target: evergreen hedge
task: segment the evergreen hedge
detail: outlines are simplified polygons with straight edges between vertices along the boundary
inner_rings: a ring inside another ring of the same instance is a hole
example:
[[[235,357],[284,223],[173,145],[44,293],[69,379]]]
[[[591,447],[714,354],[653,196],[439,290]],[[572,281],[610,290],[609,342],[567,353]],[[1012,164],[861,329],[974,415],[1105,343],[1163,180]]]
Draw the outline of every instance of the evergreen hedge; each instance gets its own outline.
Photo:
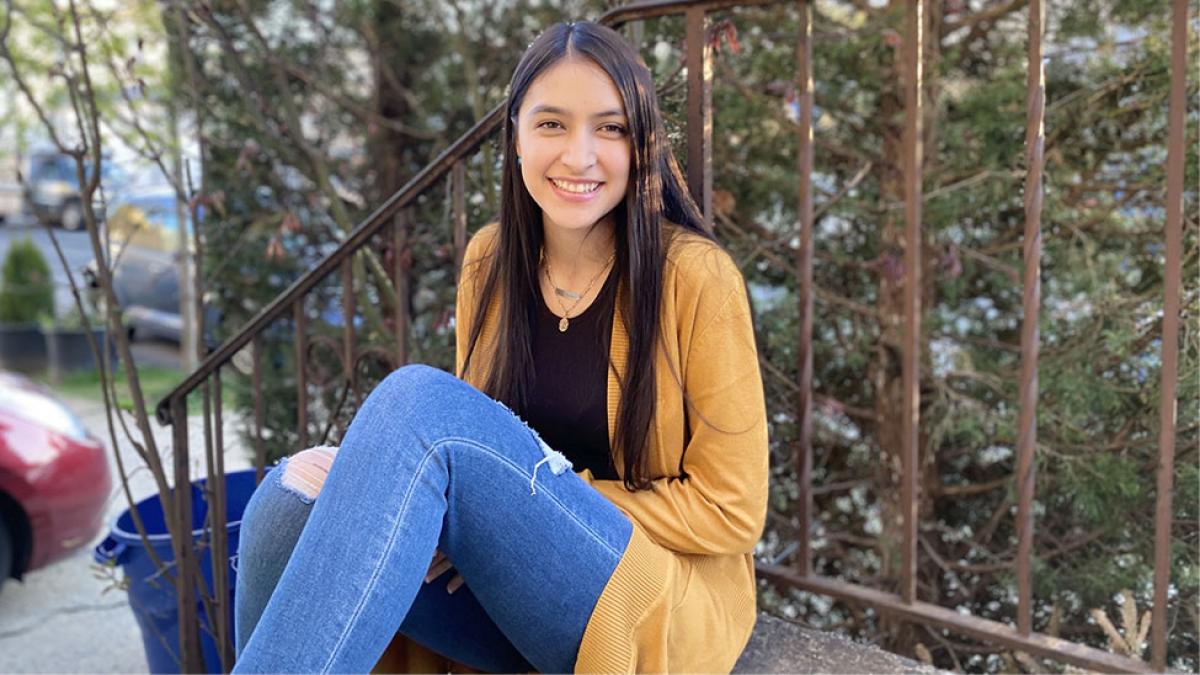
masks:
[[[0,273],[0,323],[34,323],[43,317],[54,317],[54,283],[48,263],[31,238],[27,237],[13,243],[6,254]]]

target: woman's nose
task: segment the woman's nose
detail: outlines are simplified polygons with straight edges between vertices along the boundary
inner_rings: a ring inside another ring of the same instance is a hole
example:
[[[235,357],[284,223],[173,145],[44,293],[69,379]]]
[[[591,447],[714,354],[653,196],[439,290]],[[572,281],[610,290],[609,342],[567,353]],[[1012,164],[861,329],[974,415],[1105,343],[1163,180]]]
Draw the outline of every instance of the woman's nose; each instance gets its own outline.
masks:
[[[571,135],[561,158],[563,165],[569,170],[575,173],[581,173],[595,163],[596,157],[594,142],[589,133],[579,132]]]

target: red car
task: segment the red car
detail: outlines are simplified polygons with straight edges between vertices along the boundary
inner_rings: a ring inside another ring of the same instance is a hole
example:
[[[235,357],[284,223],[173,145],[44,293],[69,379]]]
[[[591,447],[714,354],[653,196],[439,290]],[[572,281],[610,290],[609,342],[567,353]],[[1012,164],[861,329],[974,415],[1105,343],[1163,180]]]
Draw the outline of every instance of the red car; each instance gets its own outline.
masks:
[[[10,577],[21,579],[24,573],[46,565],[93,541],[105,522],[105,505],[113,486],[105,448],[67,407],[44,388],[21,376],[0,371],[0,586]]]

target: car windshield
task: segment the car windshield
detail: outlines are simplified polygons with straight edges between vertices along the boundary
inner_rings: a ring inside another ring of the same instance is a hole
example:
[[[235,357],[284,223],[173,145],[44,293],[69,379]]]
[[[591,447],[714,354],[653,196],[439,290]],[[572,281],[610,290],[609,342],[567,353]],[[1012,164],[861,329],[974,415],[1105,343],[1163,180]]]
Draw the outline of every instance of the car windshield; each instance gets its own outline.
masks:
[[[37,155],[31,159],[29,181],[33,183],[56,181],[75,183],[77,179],[75,160],[71,156],[58,154],[59,155]],[[105,178],[109,176],[108,162],[104,162],[102,171]],[[90,175],[92,163],[88,160],[85,164]]]
[[[30,182],[59,181],[70,181],[76,178],[74,170],[66,161],[61,161],[59,156],[45,156],[34,158],[31,163]],[[68,159],[63,156],[61,159]]]

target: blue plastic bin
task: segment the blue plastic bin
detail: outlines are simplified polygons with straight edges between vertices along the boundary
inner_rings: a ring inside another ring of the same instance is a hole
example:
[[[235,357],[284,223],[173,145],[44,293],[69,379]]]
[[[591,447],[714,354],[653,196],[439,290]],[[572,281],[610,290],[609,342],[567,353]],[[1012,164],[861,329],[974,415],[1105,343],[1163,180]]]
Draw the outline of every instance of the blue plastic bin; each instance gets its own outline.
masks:
[[[174,586],[170,579],[160,575],[135,528],[130,510],[126,509],[114,522],[109,534],[93,551],[97,563],[120,565],[128,584],[129,603],[141,630],[149,671],[153,673],[180,673],[177,600]],[[236,578],[235,560],[241,516],[256,486],[253,469],[226,473],[226,507],[229,560],[229,596],[226,603],[231,628],[233,619],[233,595]],[[156,495],[138,502],[136,507],[147,533],[150,546],[164,563],[170,563],[174,558],[160,498]],[[199,634],[207,673],[222,673],[216,642],[204,627],[212,625],[204,609],[197,588],[196,595],[201,628]],[[209,506],[203,495],[204,479],[192,484],[192,542],[206,539],[205,521]],[[204,581],[210,592],[213,587],[211,550],[206,546],[200,561]]]

